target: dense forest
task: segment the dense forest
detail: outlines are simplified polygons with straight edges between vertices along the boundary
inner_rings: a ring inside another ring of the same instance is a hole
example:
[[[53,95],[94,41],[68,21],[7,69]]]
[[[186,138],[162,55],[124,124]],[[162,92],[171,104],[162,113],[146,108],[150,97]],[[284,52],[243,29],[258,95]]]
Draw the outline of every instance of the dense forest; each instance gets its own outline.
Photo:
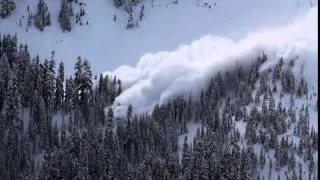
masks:
[[[317,161],[313,156],[318,153],[318,131],[314,127],[310,127],[310,112],[316,108],[308,104],[308,99],[317,98],[308,88],[306,80],[302,77],[296,77],[292,71],[296,61],[284,61],[281,57],[274,68],[260,72],[259,67],[269,58],[265,55],[256,57],[249,66],[236,65],[228,71],[213,74],[207,86],[203,88],[199,97],[181,96],[173,98],[164,104],[156,105],[151,114],[135,115],[130,104],[125,117],[115,117],[112,108],[108,108],[122,91],[121,80],[110,76],[94,76],[91,71],[89,61],[80,57],[76,59],[73,76],[65,77],[63,61],[57,67],[53,51],[50,59],[42,59],[38,56],[31,58],[27,45],[19,45],[17,35],[6,34],[0,38],[0,179],[82,179],[198,179],[294,179],[317,179]],[[179,147],[178,137],[188,132],[187,124],[195,121],[202,124],[191,144],[186,137],[182,147]],[[295,99],[305,99],[305,104],[298,108],[295,104]],[[243,138],[240,134],[241,129],[237,126],[240,122],[246,124]],[[284,98],[290,99],[290,105],[286,106],[281,103]],[[279,176],[280,171],[285,171],[285,176]],[[280,99],[277,105],[275,99]]]

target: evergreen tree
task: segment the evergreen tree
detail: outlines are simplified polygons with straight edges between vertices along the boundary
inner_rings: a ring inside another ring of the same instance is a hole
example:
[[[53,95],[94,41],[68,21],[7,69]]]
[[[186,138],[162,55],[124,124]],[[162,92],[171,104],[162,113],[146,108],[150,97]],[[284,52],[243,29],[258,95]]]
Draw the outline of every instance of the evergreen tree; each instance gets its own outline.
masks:
[[[131,103],[128,107],[127,112],[127,124],[129,127],[132,120],[132,107]]]
[[[281,57],[279,61],[276,65],[273,72],[273,79],[278,80],[280,79],[281,70],[284,62],[283,63],[283,58]]]
[[[128,11],[129,17],[128,22],[126,28],[127,26],[127,29],[133,28],[134,27],[134,23],[133,12],[132,4],[129,0],[128,7]]]
[[[303,97],[301,96],[306,95],[308,94],[308,90],[306,81],[302,78],[299,84],[298,85],[297,91],[296,93],[297,97]]]
[[[4,163],[5,161],[6,168],[5,177],[12,179],[16,179],[18,175],[14,172],[18,172],[21,164],[20,154],[22,153],[20,145],[23,134],[23,122],[20,116],[20,103],[18,91],[18,85],[16,73],[16,66],[14,66],[14,70],[9,73],[9,78],[7,100],[5,115],[4,119],[5,119],[4,127],[6,127],[7,134],[7,138],[5,142],[5,149],[6,154]]]
[[[302,166],[300,162],[299,164],[299,180],[303,180],[302,171]]]
[[[142,19],[144,16],[144,4],[143,6],[142,4],[140,13],[139,18],[141,22],[142,20]]]
[[[190,175],[191,177],[190,170],[191,172],[190,166],[190,162],[192,162],[192,154],[191,149],[188,144],[187,141],[187,136],[185,136],[185,138],[182,151],[182,161],[181,159],[182,167],[182,173],[186,179],[190,179],[191,178]]]
[[[118,86],[118,91],[117,96],[119,96],[122,92],[121,80],[118,79],[118,84],[117,82]]]
[[[1,111],[4,106],[5,101],[6,93],[8,89],[10,70],[8,59],[8,58],[4,53],[0,58],[0,109]]]
[[[51,155],[49,151],[47,150],[46,150],[43,157],[44,159],[44,161],[41,167],[41,169],[39,173],[38,179],[41,180],[45,180],[50,179],[50,175],[51,163],[50,164],[51,160]]]
[[[42,96],[46,106],[49,111],[50,111],[53,109],[54,105],[55,93],[56,89],[55,78],[55,72],[54,70],[55,66],[55,62],[53,59],[49,61],[45,60],[43,70],[43,92]]]
[[[292,71],[292,69],[288,68],[290,69],[288,69],[283,73],[281,82],[282,82],[283,91],[286,93],[294,93],[295,91],[295,79],[294,75]]]
[[[108,110],[107,119],[107,124],[106,122],[107,126],[106,131],[105,137],[106,136],[105,140],[108,145],[107,147],[110,149],[112,149],[112,145],[113,133],[113,120],[114,116],[113,111],[110,107]]]
[[[46,4],[44,1],[45,0],[39,0],[37,7],[37,12],[34,23],[37,28],[41,30],[39,31],[43,31],[46,26],[50,26],[51,22],[50,17],[50,13]]]
[[[56,78],[56,83],[55,100],[55,110],[58,110],[63,107],[64,95],[64,90],[63,85],[65,76],[64,78],[64,65],[62,61],[59,65],[58,74]]]
[[[69,77],[66,81],[66,84],[65,97],[64,104],[65,112],[69,112],[74,109],[76,100],[77,100],[77,94],[75,85],[74,81],[71,76],[70,79]]]
[[[76,72],[75,73],[75,77],[74,81],[76,89],[79,95],[79,101],[82,105],[86,103],[89,99],[91,88],[93,83],[92,82],[92,73],[91,71],[89,62],[86,60],[82,60],[81,57],[78,57],[75,67]]]
[[[0,3],[0,16],[3,18],[5,18],[11,15],[12,11],[16,8],[16,4],[15,4],[14,0],[1,0]]]
[[[15,172],[19,172],[21,164],[21,158],[20,160],[21,150],[20,146],[21,140],[21,135],[18,131],[18,129],[13,127],[9,127],[8,132],[7,130],[8,135],[4,145],[5,147],[5,152],[5,161],[4,161],[1,163],[5,165],[5,171],[1,173],[3,173],[3,177],[10,179],[18,179],[18,174]]]
[[[125,0],[114,0],[114,5],[115,3],[116,7],[120,8],[119,7],[124,4]]]
[[[60,27],[61,27],[63,31],[71,31],[71,22],[70,18],[73,16],[72,3],[68,3],[68,1],[66,0],[61,0],[61,7],[59,13],[59,19]]]
[[[7,123],[7,127],[10,128],[17,128],[18,132],[22,135],[23,131],[23,122],[20,116],[20,107],[21,109],[20,98],[18,92],[18,81],[17,76],[15,70],[18,70],[15,68],[14,67],[13,71],[9,72],[9,79],[7,97],[8,97],[7,101],[5,118]]]
[[[262,149],[261,148],[260,155],[260,159],[259,157],[261,169],[263,169],[266,162],[265,155]]]

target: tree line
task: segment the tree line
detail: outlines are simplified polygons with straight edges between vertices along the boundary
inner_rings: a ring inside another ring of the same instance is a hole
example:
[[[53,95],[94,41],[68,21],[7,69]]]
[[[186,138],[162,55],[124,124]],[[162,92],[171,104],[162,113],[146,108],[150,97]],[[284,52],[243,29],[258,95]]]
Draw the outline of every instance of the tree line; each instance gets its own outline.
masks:
[[[273,179],[278,177],[273,172],[285,171],[286,179],[317,179],[317,172],[313,155],[318,151],[318,133],[313,127],[309,127],[311,107],[307,104],[296,109],[295,99],[300,98],[310,99],[307,83],[303,78],[298,79],[292,71],[295,62],[286,63],[281,58],[275,67],[263,72],[259,72],[259,67],[268,59],[266,55],[259,56],[252,60],[251,65],[245,66],[236,65],[228,71],[216,73],[208,81],[208,85],[204,87],[198,97],[180,96],[170,99],[167,103],[155,105],[151,114],[135,115],[130,104],[124,117],[116,117],[112,108],[106,108],[113,104],[116,98],[122,91],[121,80],[114,77],[105,76],[93,77],[89,61],[80,57],[76,59],[73,75],[68,77],[64,74],[64,66],[62,62],[56,67],[53,53],[50,59],[40,60],[39,56],[31,58],[27,45],[18,45],[17,35],[2,35],[0,41],[0,126],[0,150],[0,179],[191,179]],[[195,121],[201,123],[201,128],[197,130],[195,137],[190,145],[186,137],[180,148],[178,138],[189,132],[187,124]],[[244,135],[240,135],[239,123],[245,123]],[[290,105],[286,106],[281,103],[284,98],[290,98]],[[308,165],[307,172],[303,172],[301,164]],[[262,174],[264,168],[268,174]],[[298,141],[293,141],[293,137],[298,138]],[[277,105],[275,99],[280,99]]]

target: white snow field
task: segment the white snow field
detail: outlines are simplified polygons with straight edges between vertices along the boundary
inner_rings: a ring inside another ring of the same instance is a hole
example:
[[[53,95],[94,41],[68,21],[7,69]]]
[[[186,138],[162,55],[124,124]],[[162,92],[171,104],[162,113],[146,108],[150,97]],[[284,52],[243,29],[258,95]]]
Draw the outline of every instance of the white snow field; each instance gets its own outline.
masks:
[[[226,36],[236,40],[240,39],[249,31],[253,31],[271,26],[278,26],[286,22],[292,21],[297,15],[303,13],[310,8],[310,4],[308,0],[300,0],[296,1],[288,0],[239,0],[235,1],[231,0],[179,0],[177,4],[173,4],[171,0],[146,0],[142,3],[145,5],[145,17],[139,24],[139,28],[128,30],[125,28],[128,20],[128,15],[124,9],[117,9],[113,4],[113,0],[96,0],[92,1],[84,0],[78,0],[87,4],[85,8],[87,14],[85,18],[88,19],[89,25],[73,25],[72,31],[68,33],[63,33],[58,23],[58,15],[60,7],[60,0],[44,0],[48,5],[51,16],[52,25],[46,28],[42,33],[32,25],[26,33],[26,28],[28,16],[27,9],[27,5],[30,5],[30,10],[34,15],[36,12],[37,0],[16,0],[17,8],[9,18],[4,19],[0,19],[0,34],[17,32],[20,43],[28,43],[32,57],[39,53],[40,57],[47,58],[51,57],[51,51],[55,51],[56,60],[65,62],[67,74],[73,73],[73,66],[76,59],[79,55],[87,59],[91,62],[94,73],[98,74],[107,70],[111,70],[123,64],[135,65],[141,56],[148,52],[157,52],[165,50],[173,50],[178,46],[182,44],[189,44],[196,39],[206,34],[213,34],[219,36]],[[140,7],[136,7],[135,14],[136,20],[140,11]],[[117,22],[113,21],[113,15],[117,15]],[[22,23],[22,27],[18,26],[20,18]],[[313,5],[316,5],[317,1],[313,0]],[[75,11],[79,7],[73,6]]]

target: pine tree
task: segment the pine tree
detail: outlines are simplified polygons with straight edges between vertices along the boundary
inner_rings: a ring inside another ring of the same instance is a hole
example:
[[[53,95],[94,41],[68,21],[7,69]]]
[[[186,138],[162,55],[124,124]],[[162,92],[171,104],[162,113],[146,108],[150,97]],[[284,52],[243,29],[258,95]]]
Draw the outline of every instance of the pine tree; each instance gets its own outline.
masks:
[[[246,127],[245,136],[246,139],[248,144],[250,145],[255,144],[257,140],[256,129],[255,130],[254,125],[252,121],[250,121],[247,125]]]
[[[302,171],[302,166],[300,162],[299,164],[299,180],[303,180]]]
[[[106,90],[104,86],[104,78],[102,74],[100,74],[99,79],[98,88],[98,92],[102,97],[103,99],[104,97],[105,94],[104,93]]]
[[[266,162],[265,155],[262,149],[261,148],[260,155],[260,159],[259,157],[261,169],[263,169]]]
[[[62,61],[59,65],[58,74],[55,80],[56,80],[56,84],[55,99],[55,109],[56,111],[63,107],[64,95],[64,90],[63,86],[64,80],[64,65]]]
[[[118,86],[118,91],[117,95],[119,96],[122,92],[121,80],[119,78],[118,80],[118,84],[117,82]]]
[[[119,7],[124,4],[125,1],[123,0],[114,0],[114,5],[115,3],[116,7],[120,8]]]
[[[142,5],[139,17],[140,21],[142,21],[142,19],[144,16],[144,5]]]
[[[61,126],[60,141],[59,140],[60,144],[60,147],[64,148],[67,144],[66,129],[64,119]],[[70,124],[73,122],[69,122]]]
[[[49,139],[48,132],[51,132],[49,131],[51,120],[47,115],[47,113],[44,100],[40,94],[36,92],[36,95],[34,104],[35,104],[34,108],[32,108],[31,117],[35,127],[31,129],[36,129],[36,145],[43,149],[47,148],[49,144]]]
[[[53,141],[53,145],[57,147],[59,147],[59,131],[57,125],[57,121],[56,121],[54,126],[53,129],[53,135],[52,133]]]
[[[6,158],[4,162],[6,167],[9,172],[5,172],[5,176],[10,179],[16,179],[18,175],[14,172],[18,172],[19,168],[20,168],[21,162],[20,156],[22,152],[20,149],[21,140],[23,135],[23,122],[20,116],[20,108],[21,108],[19,95],[18,92],[18,85],[17,72],[17,68],[14,63],[13,70],[9,72],[9,77],[6,107],[5,115],[4,117],[5,121],[3,125],[6,129],[3,130],[8,132],[7,138],[4,145],[6,150],[4,151],[6,156],[4,157]]]
[[[65,92],[64,106],[64,110],[66,113],[71,111],[72,108],[73,110],[74,104],[74,100],[75,100],[73,95],[75,94],[74,89],[74,87],[72,77],[66,79]]]
[[[256,93],[254,101],[255,105],[259,106],[260,104],[260,98],[258,94],[259,93]]]
[[[114,116],[113,111],[110,107],[108,110],[107,117],[107,124],[106,122],[107,126],[105,136],[106,136],[105,139],[105,144],[108,149],[111,150],[113,145],[113,122]]]
[[[132,120],[132,107],[131,103],[128,107],[127,112],[127,124],[129,127]]]
[[[8,59],[8,58],[4,53],[0,58],[0,109],[1,111],[4,106],[5,101],[6,93],[8,89],[10,70]]]
[[[45,60],[43,70],[43,91],[42,93],[43,99],[48,110],[51,111],[54,107],[54,103],[56,87],[55,80],[55,72],[54,70],[55,66],[55,62],[53,59],[49,61]]]
[[[21,109],[20,98],[18,92],[18,81],[17,76],[15,71],[17,70],[15,65],[15,69],[14,67],[13,71],[9,72],[9,79],[7,97],[8,97],[7,101],[5,118],[7,123],[7,127],[10,128],[17,128],[18,132],[20,132],[22,136],[23,130],[23,122],[20,116],[20,107]]]
[[[1,0],[0,3],[0,16],[3,18],[5,18],[11,15],[12,11],[15,10],[16,6],[15,2],[13,1],[15,0]]]
[[[191,148],[189,146],[187,142],[187,136],[185,136],[184,145],[183,143],[182,158],[181,162],[182,164],[182,174],[184,174],[186,178],[186,179],[190,179],[191,178],[189,173],[190,173],[191,169],[190,168],[190,162],[192,161],[191,157],[192,158]]]
[[[61,0],[61,6],[59,14],[59,19],[60,27],[61,27],[63,31],[71,31],[71,22],[70,18],[73,16],[72,3],[68,3],[67,0]]]
[[[21,138],[22,134],[18,132],[18,129],[13,127],[9,127],[8,132],[7,130],[8,135],[4,145],[5,147],[5,161],[4,161],[1,163],[5,165],[5,171],[3,176],[6,178],[11,179],[18,179],[18,174],[21,164],[21,158],[20,160],[21,150],[20,146],[21,144]]]
[[[28,13],[27,27],[26,31],[28,32],[28,27],[30,27],[32,23],[32,19],[31,21],[32,17],[32,16],[30,12],[28,10],[29,15]],[[28,5],[28,7],[29,7],[29,6]]]
[[[251,170],[252,172],[251,162],[248,152],[246,152],[243,150],[242,149],[241,156],[241,170],[240,179],[247,180],[247,179],[251,179],[252,175]]]
[[[24,80],[26,75],[26,71],[28,67],[30,64],[30,55],[28,50],[28,46],[24,46],[21,44],[19,48],[19,51],[17,57],[17,64],[18,72],[17,77],[18,75],[19,89],[19,93],[23,94],[22,93],[22,91],[27,85],[23,82]]]
[[[302,97],[303,95],[307,95],[308,93],[307,85],[306,81],[302,78],[299,84],[298,85],[297,91],[296,93],[297,97]]]
[[[309,172],[313,172],[315,164],[314,162],[314,158],[312,157],[309,164]]]
[[[50,16],[50,12],[49,14],[48,8],[44,0],[39,0],[37,7],[37,12],[34,23],[37,28],[41,30],[39,31],[43,31],[45,27],[50,25],[51,23]]]
[[[127,26],[127,29],[133,28],[134,27],[134,23],[133,12],[132,4],[130,1],[128,4],[128,11],[129,17],[128,22],[126,28]]]
[[[44,163],[43,161],[41,169],[38,176],[38,179],[41,180],[45,180],[50,179],[50,175],[51,163],[50,164],[51,160],[51,155],[49,151],[47,150],[46,150],[43,157],[44,157]]]
[[[280,79],[280,75],[283,64],[283,58],[281,57],[279,61],[276,65],[273,72],[273,79],[278,80]]]
[[[75,79],[74,79],[76,90],[79,95],[79,99],[80,105],[83,105],[87,103],[90,97],[92,84],[93,84],[92,79],[92,74],[88,60],[82,60],[79,56],[75,65],[75,71],[76,69],[75,75]]]
[[[284,92],[287,93],[294,93],[295,91],[295,79],[294,75],[292,71],[292,69],[288,69],[283,73],[282,78],[282,87]]]

